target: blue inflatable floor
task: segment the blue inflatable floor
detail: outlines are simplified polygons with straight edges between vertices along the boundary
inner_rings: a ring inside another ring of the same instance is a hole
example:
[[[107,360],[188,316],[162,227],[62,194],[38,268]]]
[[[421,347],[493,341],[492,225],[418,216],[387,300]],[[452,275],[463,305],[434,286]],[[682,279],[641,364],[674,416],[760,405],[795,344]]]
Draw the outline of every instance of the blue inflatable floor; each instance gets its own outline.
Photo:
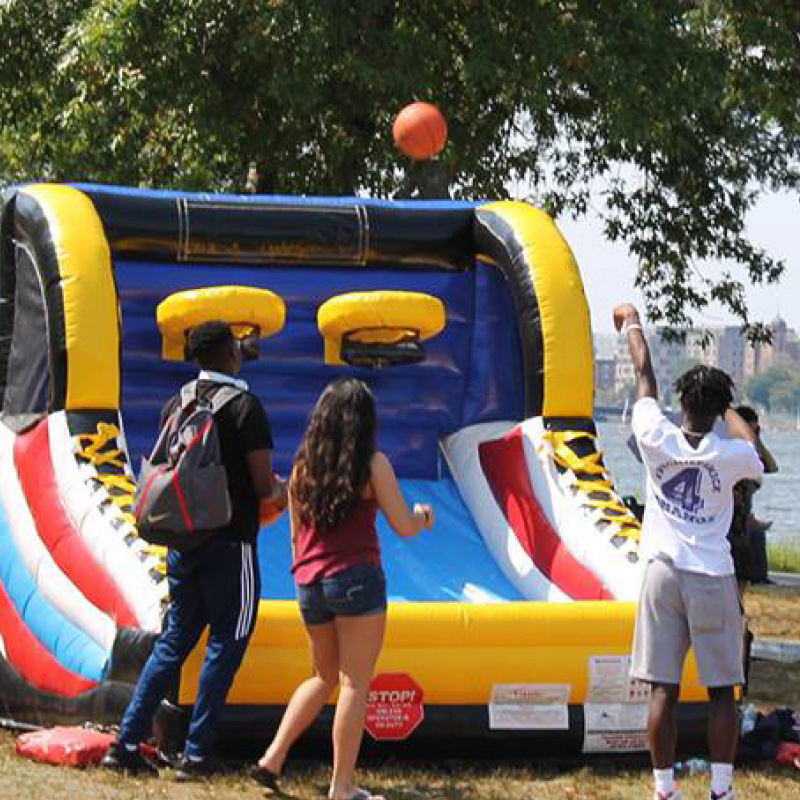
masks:
[[[410,539],[401,539],[389,527],[382,515],[378,514],[378,526],[390,601],[439,601],[484,603],[520,600],[524,599],[500,571],[479,534],[452,479],[446,478],[437,481],[415,480],[401,480],[402,489],[409,504],[420,502],[430,503],[435,509],[436,521],[435,528]],[[292,599],[295,595],[290,569],[291,551],[288,515],[284,515],[278,523],[261,532],[259,540],[263,599]]]

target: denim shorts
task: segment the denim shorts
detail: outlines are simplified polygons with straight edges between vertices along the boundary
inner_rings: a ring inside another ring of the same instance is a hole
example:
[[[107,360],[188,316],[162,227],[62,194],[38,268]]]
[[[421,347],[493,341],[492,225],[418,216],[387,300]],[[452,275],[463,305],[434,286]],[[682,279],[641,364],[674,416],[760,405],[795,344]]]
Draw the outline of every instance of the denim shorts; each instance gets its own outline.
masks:
[[[374,615],[385,611],[387,607],[386,582],[382,568],[378,565],[365,563],[352,566],[330,576],[322,578],[309,585],[297,585],[297,599],[304,622],[308,625],[317,625],[329,622],[337,616],[345,616],[349,617]]]

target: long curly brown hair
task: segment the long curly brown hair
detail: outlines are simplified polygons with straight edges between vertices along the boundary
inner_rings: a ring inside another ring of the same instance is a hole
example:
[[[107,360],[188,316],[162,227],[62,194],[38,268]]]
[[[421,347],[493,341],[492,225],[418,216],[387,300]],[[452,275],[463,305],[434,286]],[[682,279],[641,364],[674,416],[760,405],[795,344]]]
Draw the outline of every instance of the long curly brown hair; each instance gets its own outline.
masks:
[[[296,512],[301,523],[322,530],[333,528],[341,522],[356,504],[370,476],[371,459],[376,449],[376,415],[374,398],[368,386],[362,381],[352,378],[343,378],[328,384],[312,411],[310,422],[294,462],[291,490]]]

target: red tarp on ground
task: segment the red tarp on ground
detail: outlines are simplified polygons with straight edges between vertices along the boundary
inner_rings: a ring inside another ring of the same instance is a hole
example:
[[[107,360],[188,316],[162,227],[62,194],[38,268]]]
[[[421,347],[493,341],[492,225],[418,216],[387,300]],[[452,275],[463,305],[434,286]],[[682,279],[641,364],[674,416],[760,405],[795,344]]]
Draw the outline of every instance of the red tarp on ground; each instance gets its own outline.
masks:
[[[115,737],[111,734],[80,727],[54,727],[54,728],[26,733],[18,737],[16,744],[16,754],[41,762],[59,765],[75,766],[79,767],[99,764]]]

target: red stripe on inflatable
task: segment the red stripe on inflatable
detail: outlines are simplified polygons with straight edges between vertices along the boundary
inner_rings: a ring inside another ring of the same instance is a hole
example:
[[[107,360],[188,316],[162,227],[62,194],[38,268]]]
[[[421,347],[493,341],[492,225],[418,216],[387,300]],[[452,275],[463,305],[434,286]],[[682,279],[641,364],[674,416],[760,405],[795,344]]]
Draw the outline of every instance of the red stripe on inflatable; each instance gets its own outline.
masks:
[[[85,597],[94,605],[113,619],[118,626],[141,627],[136,616],[112,578],[96,559],[73,525],[60,499],[49,446],[49,430],[46,418],[29,430],[15,438],[14,457],[20,483],[40,537],[56,563]]]
[[[572,599],[577,600],[613,599],[612,595],[603,585],[602,581],[573,557],[543,511],[532,488],[525,456],[521,431],[517,428],[503,438],[482,443],[479,447],[480,462],[495,499],[524,550],[542,574]]]
[[[0,628],[2,632],[7,660],[21,676],[32,686],[40,690],[63,697],[76,697],[96,687],[97,683],[74,673],[64,668],[33,634],[19,615],[0,581]]]

